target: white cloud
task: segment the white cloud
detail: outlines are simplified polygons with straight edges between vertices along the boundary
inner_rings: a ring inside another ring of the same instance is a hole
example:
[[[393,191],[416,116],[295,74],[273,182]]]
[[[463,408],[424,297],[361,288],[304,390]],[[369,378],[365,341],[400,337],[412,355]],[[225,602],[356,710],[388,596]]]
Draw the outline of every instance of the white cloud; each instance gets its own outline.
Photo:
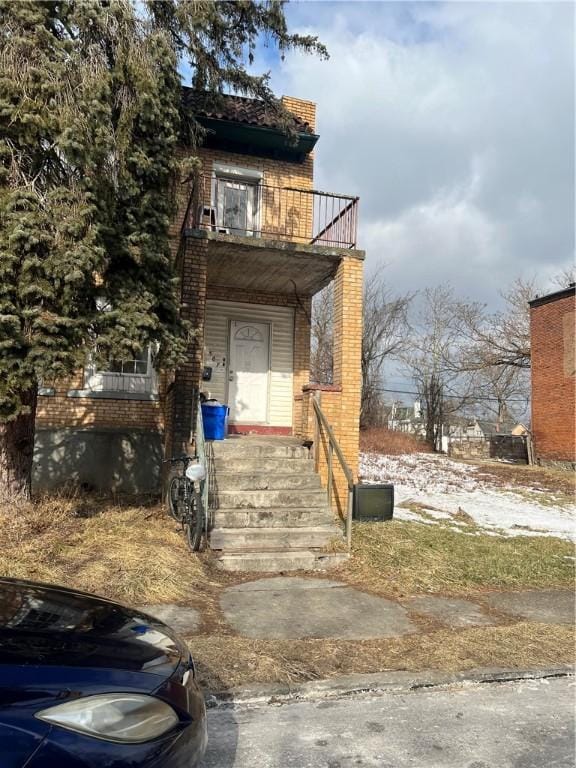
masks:
[[[391,279],[399,282],[404,274],[409,282],[403,282],[403,287],[421,287],[449,281],[460,293],[467,293],[471,281],[491,282],[490,276],[496,271],[503,256],[501,245],[503,235],[501,226],[495,222],[476,204],[469,190],[453,188],[413,207],[408,208],[395,217],[384,220],[376,219],[367,223],[364,233],[364,243],[368,252],[375,261],[384,261],[388,266]]]
[[[276,90],[317,101],[320,139],[316,156],[317,188],[361,195],[361,244],[368,250],[368,265],[383,261],[390,264],[389,278],[402,290],[450,280],[462,293],[489,301],[517,275],[551,274],[562,269],[574,256],[574,43],[573,8],[570,4],[536,3],[295,3],[288,7],[293,27],[317,34],[330,49],[329,63],[292,53],[274,77]]]

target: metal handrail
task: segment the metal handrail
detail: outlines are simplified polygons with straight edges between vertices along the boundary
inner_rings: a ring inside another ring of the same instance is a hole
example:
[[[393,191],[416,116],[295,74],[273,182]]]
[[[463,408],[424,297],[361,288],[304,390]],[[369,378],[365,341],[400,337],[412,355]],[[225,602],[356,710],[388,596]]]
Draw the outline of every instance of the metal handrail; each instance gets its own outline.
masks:
[[[352,528],[352,518],[354,479],[353,473],[347,463],[340,446],[331,426],[321,408],[317,395],[312,400],[314,411],[316,418],[316,434],[319,434],[320,427],[324,430],[328,438],[328,473],[327,486],[328,502],[331,507],[332,499],[333,461],[333,454],[335,453],[347,482],[348,488],[347,513],[345,523],[345,531],[348,550],[351,550]],[[318,446],[318,439],[315,439],[315,445]]]
[[[219,203],[221,185],[235,181],[242,184],[242,179],[222,177],[211,174],[200,174],[195,177],[182,224],[183,232],[189,229],[199,229],[218,233],[254,237],[269,236],[278,239],[315,245],[346,248],[355,248],[357,240],[358,212],[359,197],[355,196],[323,192],[317,190],[284,185],[269,184],[261,180],[244,182],[254,187],[254,197],[250,214],[245,213],[245,221],[236,225],[227,223]]]
[[[321,231],[312,238],[311,244],[322,241],[323,237],[327,235],[333,227],[349,213],[357,204],[359,198],[354,198],[342,209],[341,209],[331,222],[324,227]],[[338,195],[333,196],[347,200],[344,196]]]

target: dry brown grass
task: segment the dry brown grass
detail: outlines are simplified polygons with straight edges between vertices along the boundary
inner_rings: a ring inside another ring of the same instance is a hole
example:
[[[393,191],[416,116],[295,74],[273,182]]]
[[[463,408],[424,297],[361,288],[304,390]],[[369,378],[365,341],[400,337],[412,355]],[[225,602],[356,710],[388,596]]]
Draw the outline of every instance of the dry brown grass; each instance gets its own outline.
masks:
[[[36,503],[0,507],[0,573],[7,576],[59,584],[95,593],[126,603],[203,602],[207,597],[207,587],[201,560],[190,553],[178,528],[155,503],[119,502],[77,495],[43,497]]]
[[[384,427],[375,427],[363,430],[360,432],[360,450],[366,452],[375,452],[390,455],[396,455],[426,452],[432,452],[430,446],[426,443],[413,435],[396,431],[390,430]]]
[[[534,466],[519,465],[491,462],[476,463],[471,461],[466,463],[473,463],[480,468],[477,476],[481,479],[486,479],[496,484],[511,485],[515,488],[534,489],[564,494],[574,499],[576,484],[576,476],[573,471]]]
[[[574,629],[568,626],[515,621],[511,618],[498,626],[454,630],[440,628],[437,621],[415,617],[418,631],[400,638],[364,641],[315,639],[299,640],[257,640],[237,636],[220,615],[214,614],[210,629],[188,640],[205,686],[213,690],[222,690],[255,682],[275,682],[287,684],[348,674],[400,670],[417,671],[431,669],[449,672],[487,666],[507,668],[534,668],[574,663]],[[571,544],[559,540],[538,538],[500,539],[484,536],[468,536],[439,527],[402,522],[383,524],[356,524],[354,534],[354,556],[348,565],[326,576],[349,582],[363,590],[392,597],[422,593],[480,596],[487,588],[572,586],[574,562],[565,558],[573,553]],[[493,619],[499,623],[504,620],[495,614]]]
[[[203,620],[200,634],[189,640],[205,684],[215,690],[257,681],[293,682],[357,672],[436,669],[450,671],[482,666],[533,667],[572,662],[574,637],[571,627],[523,623],[459,630],[438,629],[437,623],[418,620],[419,632],[403,637],[369,641],[312,640],[253,640],[236,636],[222,616],[217,596],[226,585],[259,577],[254,574],[227,574],[216,571],[211,555],[196,556],[190,553],[178,528],[155,503],[116,501],[80,496],[44,497],[34,505],[0,508],[0,574],[62,584],[132,604],[175,602],[200,608]],[[487,587],[562,586],[573,583],[573,561],[565,558],[573,552],[570,544],[552,539],[497,539],[451,532],[441,527],[394,522],[383,525],[355,525],[353,561],[329,578],[340,578],[370,592],[395,596],[425,592],[475,595]]]
[[[379,640],[353,641],[329,640],[254,640],[245,638],[201,635],[189,639],[189,644],[198,666],[203,684],[214,691],[255,682],[293,683],[354,673],[371,673],[389,670],[417,671],[430,669],[451,672],[489,666],[507,668],[534,668],[574,663],[574,628],[567,626],[523,622],[513,625],[438,631]]]
[[[487,589],[572,587],[574,583],[574,547],[570,542],[550,537],[530,537],[502,538],[484,535],[474,524],[468,525],[468,515],[454,515],[463,524],[460,531],[454,531],[442,522],[426,525],[414,522],[394,521],[383,523],[355,523],[353,531],[353,558],[338,573],[339,577],[366,590],[379,594],[399,596],[419,593],[465,595]]]

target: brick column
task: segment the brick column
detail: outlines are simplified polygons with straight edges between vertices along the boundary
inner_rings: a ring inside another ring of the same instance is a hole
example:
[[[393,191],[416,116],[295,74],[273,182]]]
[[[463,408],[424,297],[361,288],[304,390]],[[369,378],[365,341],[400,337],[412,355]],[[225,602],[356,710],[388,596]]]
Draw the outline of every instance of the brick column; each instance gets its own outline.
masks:
[[[359,437],[359,420],[361,396],[362,303],[363,283],[363,261],[353,257],[343,257],[340,262],[334,283],[334,303],[333,380],[334,385],[341,388],[341,398],[339,427],[337,435],[342,451],[356,479],[358,471]]]
[[[191,236],[187,238],[183,251],[181,273],[181,309],[182,317],[191,323],[186,361],[175,371],[173,383],[167,398],[166,429],[166,456],[177,455],[185,451],[190,439],[192,429],[194,394],[199,387],[201,379],[204,337],[207,269],[207,239],[197,232],[198,236]]]
[[[310,297],[301,298],[301,305],[295,308],[294,319],[293,390],[294,394],[293,417],[293,430],[295,434],[300,434],[303,416],[303,404],[302,395],[303,387],[309,383],[310,375],[310,339],[311,333],[310,322],[312,301]]]

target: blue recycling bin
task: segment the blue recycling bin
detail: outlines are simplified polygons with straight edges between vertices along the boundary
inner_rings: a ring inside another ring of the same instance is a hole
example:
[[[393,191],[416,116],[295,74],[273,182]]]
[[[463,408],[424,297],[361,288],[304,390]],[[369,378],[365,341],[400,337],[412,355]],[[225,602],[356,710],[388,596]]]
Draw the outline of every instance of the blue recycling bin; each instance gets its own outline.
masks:
[[[204,436],[206,440],[221,440],[225,439],[227,432],[229,408],[227,405],[215,404],[208,403],[201,404],[204,430]]]

